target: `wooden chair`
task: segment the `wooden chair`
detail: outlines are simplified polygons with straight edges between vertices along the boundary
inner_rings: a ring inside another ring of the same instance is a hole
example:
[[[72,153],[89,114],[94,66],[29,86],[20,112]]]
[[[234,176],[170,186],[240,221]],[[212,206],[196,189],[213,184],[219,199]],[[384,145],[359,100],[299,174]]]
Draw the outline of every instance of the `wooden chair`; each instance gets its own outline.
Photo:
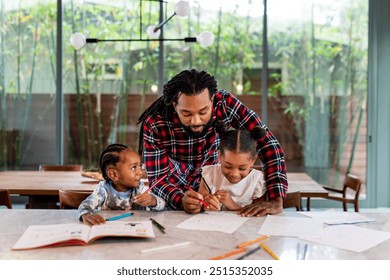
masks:
[[[33,196],[29,196],[29,200],[26,206],[26,208],[35,209],[58,209],[59,199],[58,195],[35,195]],[[47,172],[54,171],[77,171],[81,172],[82,166],[83,165],[54,165],[43,164],[39,165],[39,171],[44,172],[49,171]]]
[[[83,200],[84,200],[93,192],[89,191],[71,190],[69,190],[59,189],[59,193],[60,209],[77,209]]]
[[[39,171],[81,171],[82,169],[82,165],[50,165],[42,164],[40,165],[39,166]]]
[[[295,207],[297,211],[301,211],[301,196],[299,191],[297,192],[295,192],[287,193],[287,195],[283,203],[283,208],[288,208]]]
[[[358,177],[350,173],[346,175],[343,185],[343,189],[339,189],[332,187],[327,186],[323,186],[329,193],[327,199],[341,201],[343,205],[343,210],[347,212],[347,203],[353,204],[355,212],[359,212],[359,197],[362,181]]]
[[[0,190],[0,205],[5,205],[8,209],[12,209],[12,201],[11,203],[10,195],[8,190]]]

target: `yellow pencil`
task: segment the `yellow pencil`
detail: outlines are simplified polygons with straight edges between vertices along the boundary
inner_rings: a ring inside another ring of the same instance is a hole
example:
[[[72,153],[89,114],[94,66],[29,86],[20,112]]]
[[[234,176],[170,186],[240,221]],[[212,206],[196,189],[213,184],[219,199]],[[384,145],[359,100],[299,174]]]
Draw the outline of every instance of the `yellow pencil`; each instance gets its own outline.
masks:
[[[279,260],[278,256],[268,247],[263,243],[261,242],[259,243],[261,247],[267,251],[275,260]]]
[[[236,246],[238,248],[246,247],[253,244],[264,240],[270,237],[267,235],[262,235],[264,236],[260,236],[260,237],[250,241],[244,242]]]
[[[231,256],[237,254],[244,252],[248,249],[246,248],[242,247],[244,248],[240,248],[229,252],[225,254],[221,255],[211,258],[209,259],[212,260],[218,260],[226,258]]]

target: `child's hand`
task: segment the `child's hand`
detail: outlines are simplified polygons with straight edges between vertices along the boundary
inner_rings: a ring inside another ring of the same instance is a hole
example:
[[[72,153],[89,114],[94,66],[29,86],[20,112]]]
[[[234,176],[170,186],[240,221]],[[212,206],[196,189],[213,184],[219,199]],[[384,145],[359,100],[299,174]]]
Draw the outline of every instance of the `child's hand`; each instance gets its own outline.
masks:
[[[204,200],[208,205],[209,206],[206,210],[206,207],[205,210],[212,211],[220,211],[221,209],[221,204],[217,197],[216,196],[211,194],[208,194],[204,196]]]
[[[145,207],[149,206],[153,207],[156,206],[157,202],[156,198],[148,193],[146,193],[148,192],[144,193],[135,197],[134,200],[134,202],[140,205]]]
[[[229,192],[224,190],[218,190],[215,194],[215,195],[222,204],[229,210],[240,210],[242,207],[235,203],[232,198]]]
[[[88,225],[90,226],[94,225],[103,224],[106,222],[104,218],[97,214],[83,214],[82,217],[83,223]]]

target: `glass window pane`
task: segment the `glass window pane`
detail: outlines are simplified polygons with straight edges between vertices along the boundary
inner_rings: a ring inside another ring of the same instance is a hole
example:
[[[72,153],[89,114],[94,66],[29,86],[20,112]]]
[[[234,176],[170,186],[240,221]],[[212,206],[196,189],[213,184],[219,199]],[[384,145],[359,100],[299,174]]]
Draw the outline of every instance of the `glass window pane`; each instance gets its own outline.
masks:
[[[56,1],[43,0],[39,1],[1,1],[0,16],[1,35],[0,40],[0,129],[0,166],[1,170],[12,169],[37,169],[37,163],[54,163],[56,159],[56,144],[55,140],[56,124],[56,107],[55,103],[56,95],[56,61],[55,57],[56,49]]]

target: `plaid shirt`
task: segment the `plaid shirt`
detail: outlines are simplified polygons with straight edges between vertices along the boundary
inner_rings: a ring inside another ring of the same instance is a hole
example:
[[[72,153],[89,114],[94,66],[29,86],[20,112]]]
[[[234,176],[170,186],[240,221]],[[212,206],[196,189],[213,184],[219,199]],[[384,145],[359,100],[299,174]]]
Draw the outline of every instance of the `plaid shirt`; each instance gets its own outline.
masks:
[[[175,112],[170,112],[167,117],[158,112],[147,117],[143,124],[144,150],[144,157],[149,183],[153,187],[152,192],[165,200],[169,209],[183,209],[181,200],[188,189],[198,190],[201,177],[201,170],[203,166],[218,163],[218,149],[220,140],[213,124],[202,137],[195,138],[188,135],[183,129],[179,118]],[[267,130],[266,136],[257,141],[259,157],[263,164],[264,178],[266,182],[268,198],[285,197],[288,187],[285,162],[283,151],[277,140],[260,119],[256,113],[248,108],[230,93],[223,90],[216,93],[214,99],[212,119],[214,125],[217,121],[222,121],[228,128],[232,127],[236,129],[242,128],[249,131],[259,125]]]

